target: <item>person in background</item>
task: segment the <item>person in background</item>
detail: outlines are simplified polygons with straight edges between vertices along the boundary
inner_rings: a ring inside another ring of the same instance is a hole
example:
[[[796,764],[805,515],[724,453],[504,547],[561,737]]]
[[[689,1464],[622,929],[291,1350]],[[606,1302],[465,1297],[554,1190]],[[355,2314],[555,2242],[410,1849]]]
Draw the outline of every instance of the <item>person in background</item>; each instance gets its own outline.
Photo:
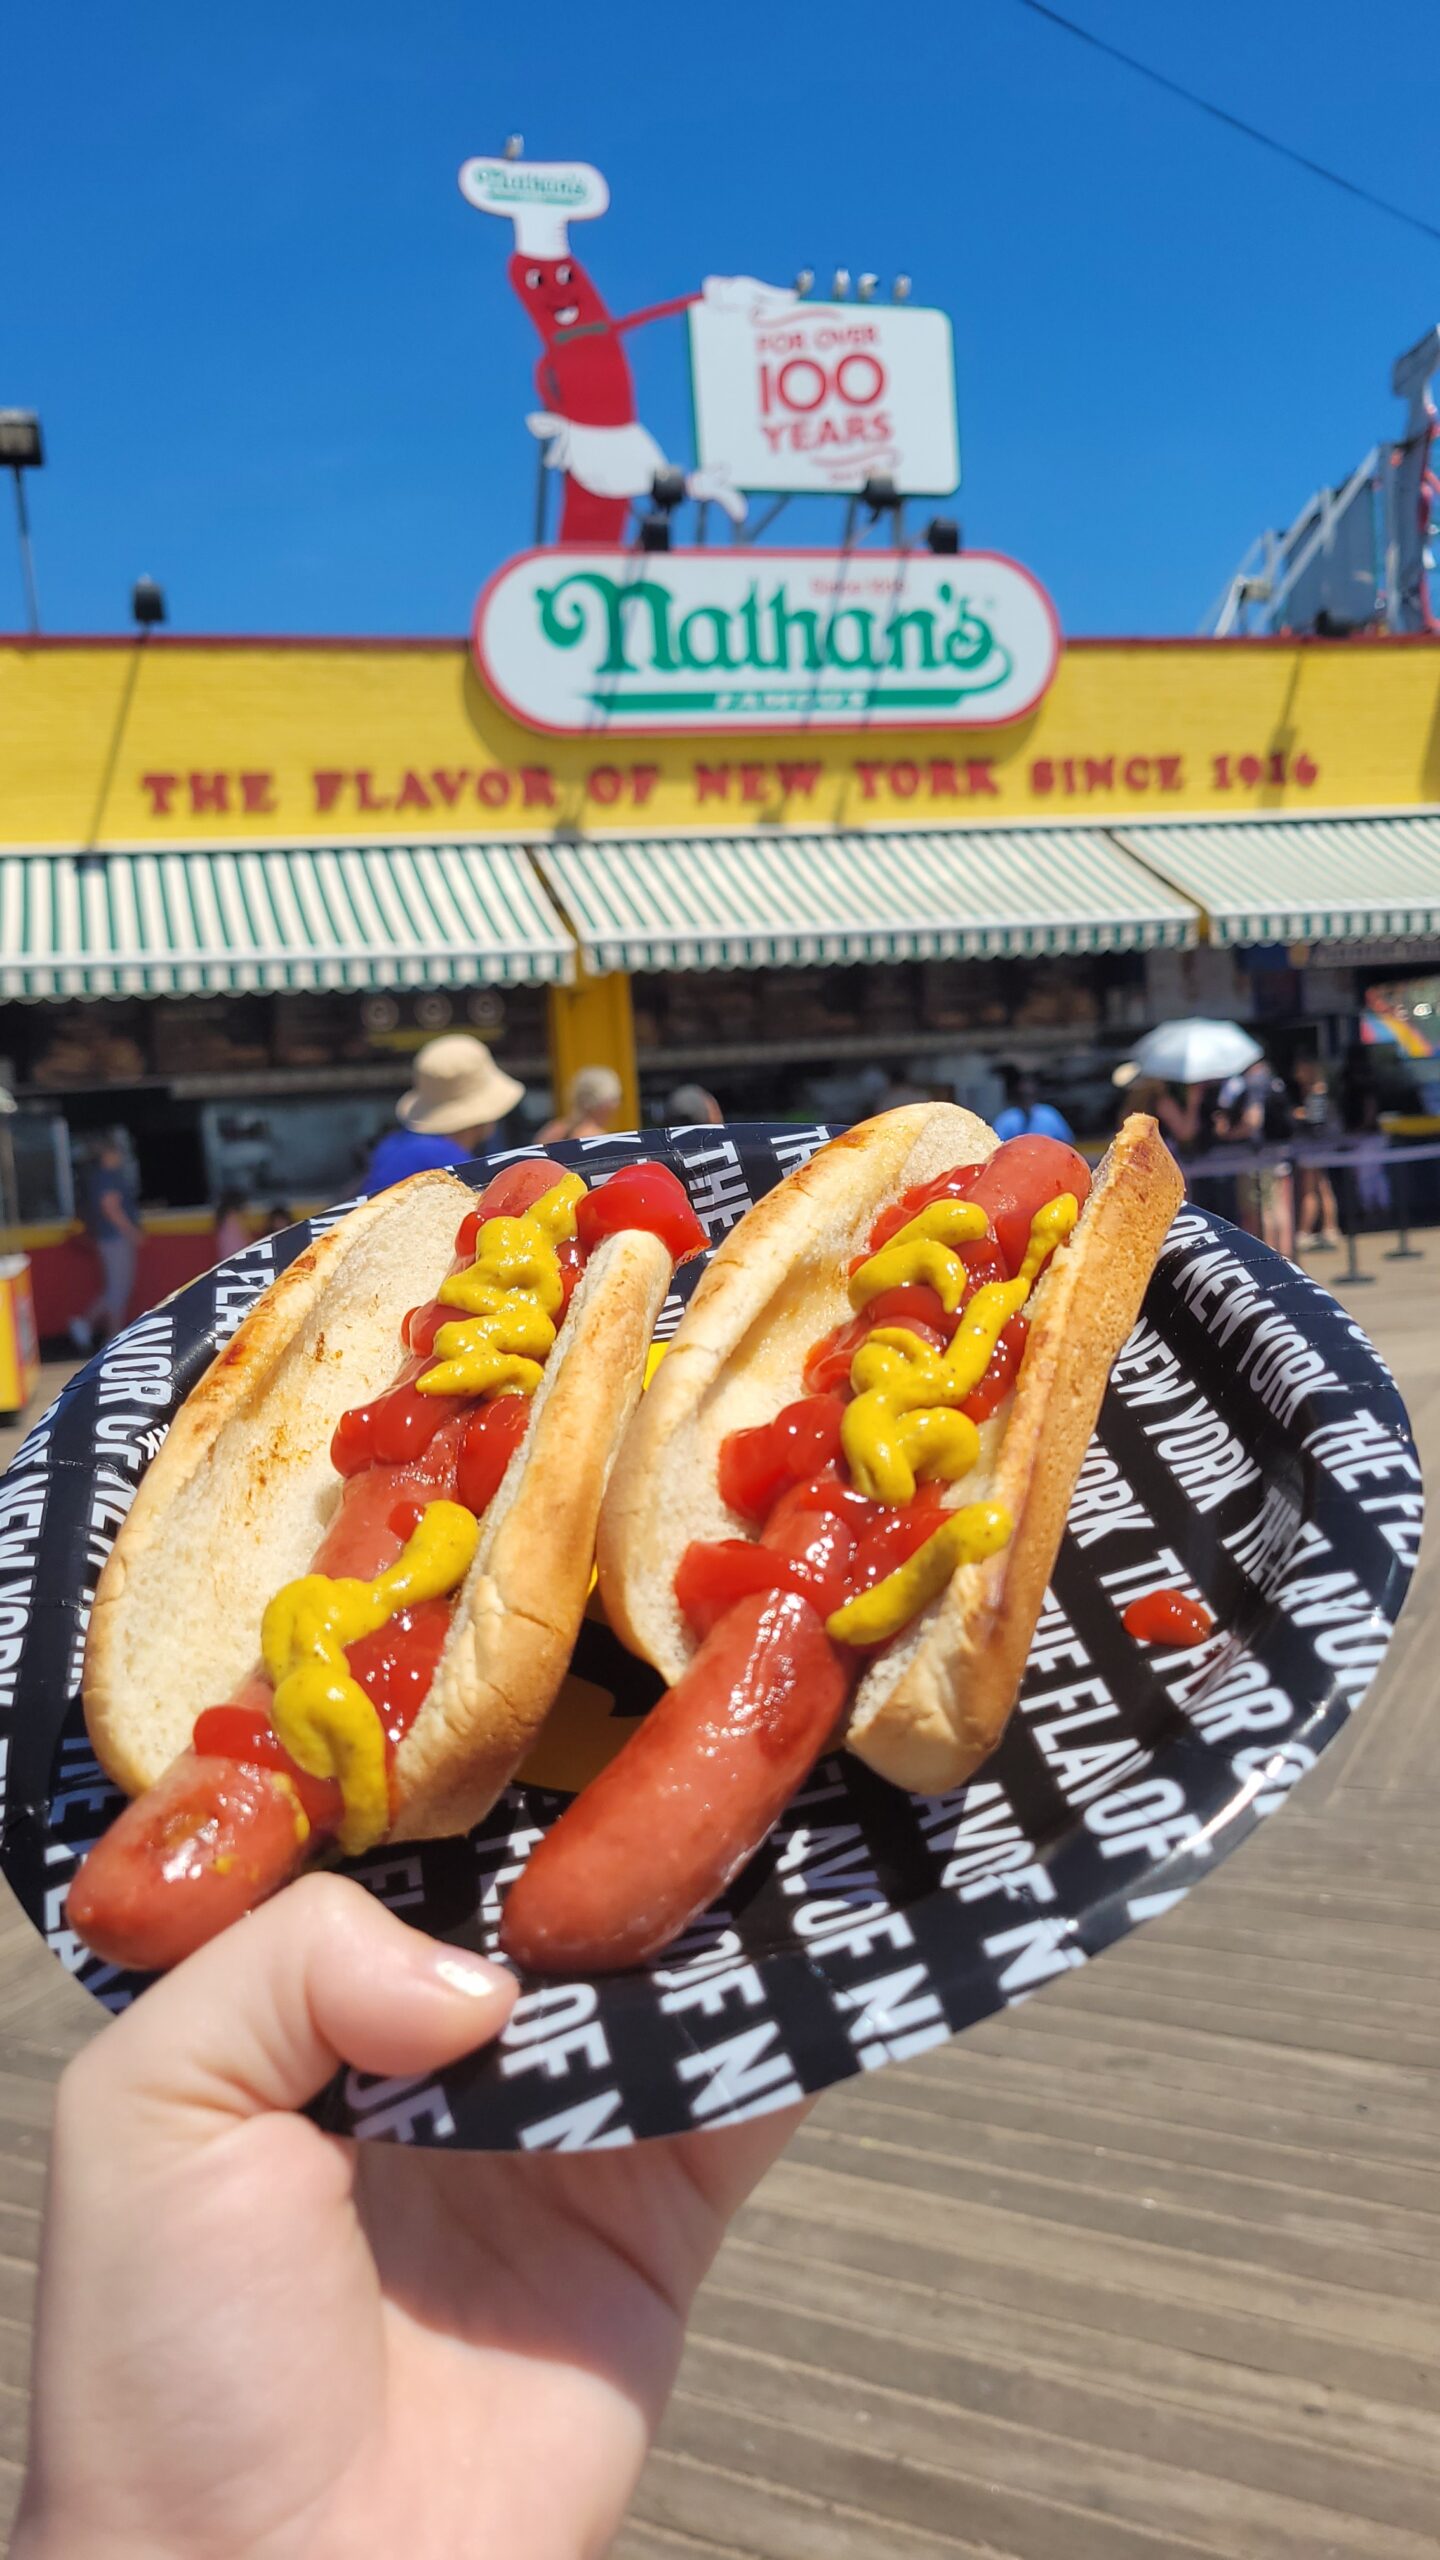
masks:
[[[70,1320],[69,1335],[78,1350],[88,1353],[96,1344],[98,1326],[102,1339],[119,1330],[126,1318],[134,1289],[142,1231],[138,1220],[139,1180],[129,1134],[116,1127],[104,1133],[86,1179],[84,1199],[84,1223],[99,1256],[103,1275],[101,1291],[85,1314]]]
[[[296,1213],[283,1202],[275,1202],[265,1214],[257,1233],[256,1241],[269,1239],[284,1232],[296,1222]]]
[[[1186,1087],[1182,1098],[1175,1088],[1159,1078],[1141,1076],[1130,1061],[1115,1070],[1112,1079],[1120,1094],[1118,1113],[1119,1120],[1133,1112],[1154,1116],[1171,1148],[1180,1156],[1195,1152],[1203,1142],[1205,1121],[1204,1090],[1199,1084]]]
[[[365,1189],[373,1195],[422,1170],[450,1168],[464,1163],[482,1151],[498,1123],[523,1100],[525,1086],[498,1066],[487,1046],[471,1033],[451,1033],[429,1042],[415,1054],[411,1086],[396,1105],[397,1128],[383,1134],[371,1154]]]
[[[610,1066],[596,1065],[580,1069],[571,1081],[568,1111],[549,1120],[539,1132],[539,1143],[544,1146],[558,1141],[594,1138],[606,1135],[614,1128],[623,1100],[623,1087],[619,1074]]]
[[[1348,1131],[1356,1140],[1354,1182],[1358,1206],[1365,1217],[1383,1221],[1391,1215],[1392,1195],[1385,1159],[1389,1141],[1381,1123],[1379,1095],[1372,1082],[1363,1076],[1351,1080],[1346,1117]]]
[[[222,1194],[216,1205],[216,1260],[223,1261],[245,1249],[252,1240],[249,1225],[244,1215],[244,1194],[230,1189]]]
[[[678,1087],[671,1093],[665,1107],[665,1126],[678,1127],[722,1124],[724,1115],[716,1097],[698,1084],[687,1084]]]
[[[1223,1139],[1242,1141],[1257,1150],[1285,1145],[1293,1135],[1293,1117],[1285,1087],[1268,1060],[1262,1056],[1242,1073],[1221,1085],[1217,1106],[1216,1135]],[[1237,1174],[1240,1224],[1289,1259],[1294,1249],[1293,1188],[1290,1165],[1273,1161]]]
[[[1007,1066],[1003,1071],[1009,1100],[993,1124],[1002,1142],[1024,1135],[1043,1135],[1073,1145],[1074,1132],[1062,1113],[1052,1105],[1039,1099],[1037,1080],[1030,1070]]]
[[[1301,1250],[1337,1250],[1341,1243],[1336,1195],[1329,1173],[1321,1166],[1301,1164],[1296,1168],[1296,1245]],[[1299,1135],[1317,1144],[1338,1134],[1339,1114],[1331,1096],[1325,1068],[1317,1058],[1304,1058],[1295,1065],[1295,1082],[1299,1096],[1295,1116]]]

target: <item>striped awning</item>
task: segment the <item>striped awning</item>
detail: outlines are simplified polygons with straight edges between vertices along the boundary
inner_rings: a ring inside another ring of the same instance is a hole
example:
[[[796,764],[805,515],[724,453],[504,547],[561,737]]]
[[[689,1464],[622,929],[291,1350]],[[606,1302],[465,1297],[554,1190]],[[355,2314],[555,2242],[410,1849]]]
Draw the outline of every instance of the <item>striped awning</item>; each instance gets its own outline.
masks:
[[[536,846],[535,857],[595,971],[693,969],[1126,950],[1194,944],[1199,923],[1191,900],[1167,889],[1099,829],[965,830],[951,832],[660,838]]]
[[[524,854],[508,845],[411,845],[0,855],[0,998],[25,999],[299,989],[368,989],[570,980],[574,970],[574,946]]]
[[[1177,892],[1194,900],[1209,915],[1212,940],[1228,945],[1440,935],[1440,817],[1398,815],[1355,819],[1228,821],[1214,824],[1124,828],[1117,836]]]

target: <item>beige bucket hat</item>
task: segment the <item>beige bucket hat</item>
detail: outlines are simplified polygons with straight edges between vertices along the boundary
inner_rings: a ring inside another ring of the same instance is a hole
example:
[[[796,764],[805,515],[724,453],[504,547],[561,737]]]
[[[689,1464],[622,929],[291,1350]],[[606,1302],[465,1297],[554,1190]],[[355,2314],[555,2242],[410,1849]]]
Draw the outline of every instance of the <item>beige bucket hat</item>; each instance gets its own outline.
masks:
[[[415,1054],[412,1086],[399,1100],[395,1113],[402,1125],[424,1134],[447,1135],[494,1124],[506,1116],[522,1100],[526,1087],[498,1066],[487,1046],[472,1034],[452,1033],[429,1042]]]

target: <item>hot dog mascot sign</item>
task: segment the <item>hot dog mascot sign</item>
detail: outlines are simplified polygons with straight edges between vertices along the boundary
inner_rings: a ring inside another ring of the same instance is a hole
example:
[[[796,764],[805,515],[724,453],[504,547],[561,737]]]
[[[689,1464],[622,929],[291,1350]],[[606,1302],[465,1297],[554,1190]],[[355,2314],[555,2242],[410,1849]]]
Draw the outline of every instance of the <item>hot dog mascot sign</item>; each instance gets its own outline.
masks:
[[[948,494],[960,479],[950,322],[939,310],[803,302],[801,292],[748,277],[707,277],[696,290],[616,316],[573,247],[571,227],[605,213],[609,187],[593,165],[503,157],[466,160],[458,180],[469,204],[514,226],[507,276],[541,341],[527,426],[564,488],[556,546],[514,558],[488,584],[475,611],[473,654],[488,689],[523,722],[542,731],[771,730],[943,724],[990,726],[1022,716],[1048,687],[1059,655],[1059,632],[1049,600],[1028,572],[996,554],[759,549],[747,543],[689,550],[629,548],[632,510],[648,511],[659,474],[743,527],[749,494],[859,496],[881,472],[893,497]],[[699,461],[677,472],[638,415],[624,338],[637,327],[687,314]]]
[[[542,351],[534,375],[540,406],[525,419],[530,432],[543,442],[547,466],[565,474],[559,541],[607,544],[623,540],[632,502],[648,497],[656,474],[669,467],[663,450],[637,417],[633,381],[623,342],[625,332],[679,314],[704,297],[719,307],[782,310],[797,301],[793,290],[768,287],[752,279],[707,279],[702,294],[690,293],[615,318],[569,242],[569,224],[604,214],[610,199],[602,173],[587,164],[472,158],[460,170],[460,189],[471,205],[514,222],[514,247],[508,263],[509,281],[539,333]],[[747,507],[723,464],[686,472],[686,495],[718,503],[735,522],[743,521]]]

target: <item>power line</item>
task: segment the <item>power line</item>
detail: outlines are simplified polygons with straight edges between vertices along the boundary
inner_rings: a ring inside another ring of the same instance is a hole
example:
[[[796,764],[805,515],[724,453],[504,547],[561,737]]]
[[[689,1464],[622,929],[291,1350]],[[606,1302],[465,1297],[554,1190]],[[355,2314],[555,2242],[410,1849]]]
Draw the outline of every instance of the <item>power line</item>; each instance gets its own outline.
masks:
[[[1018,4],[1239,134],[1435,242],[1440,242],[1440,228],[1360,185],[1266,133],[1047,5],[1045,0],[1018,0]]]

